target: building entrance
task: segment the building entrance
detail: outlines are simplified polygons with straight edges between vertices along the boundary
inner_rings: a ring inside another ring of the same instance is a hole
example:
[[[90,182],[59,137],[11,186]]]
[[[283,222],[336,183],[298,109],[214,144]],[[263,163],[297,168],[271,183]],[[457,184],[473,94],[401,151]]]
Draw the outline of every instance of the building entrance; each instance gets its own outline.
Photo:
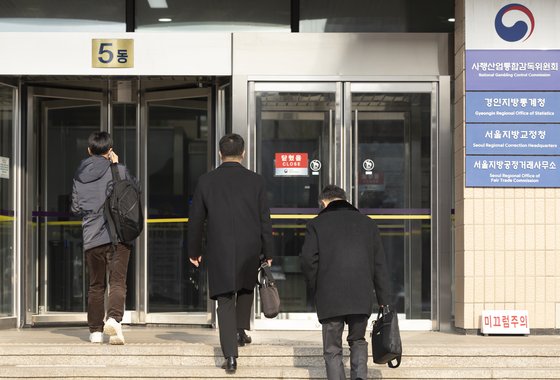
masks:
[[[311,298],[301,272],[299,255],[305,236],[305,223],[318,214],[318,195],[324,184],[333,183],[345,188],[351,202],[363,212],[378,222],[383,240],[393,293],[392,303],[404,319],[403,328],[432,329],[432,269],[434,259],[432,241],[432,182],[433,142],[437,121],[436,109],[437,85],[433,83],[399,83],[387,84],[342,82],[322,83],[277,83],[250,82],[250,130],[253,153],[250,158],[256,170],[266,178],[272,215],[276,257],[273,266],[282,302],[282,312],[277,320],[268,320],[262,316],[256,302],[255,324],[256,328],[293,328],[304,329],[318,327]]]
[[[193,269],[188,262],[185,242],[188,223],[188,208],[198,177],[215,165],[215,131],[212,83],[201,84],[186,78],[174,81],[142,79],[129,81],[87,80],[81,78],[70,83],[59,81],[48,83],[41,81],[27,87],[27,168],[27,216],[30,221],[26,230],[28,247],[25,259],[29,284],[26,293],[26,324],[86,322],[88,273],[83,254],[81,221],[70,214],[72,180],[79,162],[87,156],[87,139],[91,132],[101,130],[110,131],[115,143],[114,149],[133,175],[139,179],[142,186],[146,220],[145,232],[133,247],[128,272],[125,323],[175,323],[212,324],[212,303],[207,300],[206,272]]]

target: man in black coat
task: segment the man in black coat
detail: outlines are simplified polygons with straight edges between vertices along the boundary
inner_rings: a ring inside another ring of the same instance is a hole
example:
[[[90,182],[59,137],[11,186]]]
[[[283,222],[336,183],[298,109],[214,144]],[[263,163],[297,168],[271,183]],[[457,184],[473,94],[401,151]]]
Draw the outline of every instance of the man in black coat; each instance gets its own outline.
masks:
[[[257,279],[257,274],[261,258],[266,258],[270,264],[272,255],[272,230],[266,196],[265,182],[263,177],[245,168],[241,164],[245,152],[243,138],[235,133],[223,136],[219,143],[220,155],[222,163],[217,169],[201,176],[194,194],[189,215],[188,238],[188,254],[191,262],[198,267],[202,257],[201,249],[205,220],[207,232],[207,242],[206,257],[209,274],[209,296],[218,302],[217,312],[221,347],[226,360],[223,367],[228,372],[233,372],[237,369],[238,346],[252,341],[245,331],[250,328],[250,315],[253,299],[253,292]]]
[[[308,222],[306,235],[301,255],[302,261],[302,270],[315,297],[318,319],[322,325],[323,337],[324,357],[329,380],[346,379],[342,359],[342,335],[345,323],[350,327],[347,340],[350,347],[351,379],[367,379],[367,364],[368,352],[365,334],[368,319],[373,310],[374,288],[379,306],[388,302],[388,283],[384,252],[376,223],[347,202],[344,190],[334,185],[326,185],[319,197],[323,209],[316,218]]]

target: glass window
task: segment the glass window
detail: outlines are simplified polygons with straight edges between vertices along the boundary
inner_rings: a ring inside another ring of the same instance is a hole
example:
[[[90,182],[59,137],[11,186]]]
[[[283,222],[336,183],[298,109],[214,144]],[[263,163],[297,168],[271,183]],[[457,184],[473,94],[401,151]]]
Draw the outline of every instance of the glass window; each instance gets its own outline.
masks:
[[[13,315],[14,305],[14,291],[13,287],[14,283],[13,273],[14,265],[14,195],[13,189],[14,179],[14,174],[12,170],[14,155],[13,147],[14,119],[13,109],[14,105],[14,90],[10,87],[5,86],[0,84],[0,276],[0,317],[4,317]]]
[[[256,121],[259,155],[258,172],[266,179],[269,202],[273,216],[274,259],[272,268],[281,299],[283,313],[309,313],[314,311],[312,297],[308,290],[302,273],[299,254],[305,237],[305,220],[292,218],[280,214],[316,214],[318,210],[318,195],[322,187],[329,182],[331,138],[334,121],[335,103],[335,92],[289,92],[257,91],[256,96]],[[286,319],[287,315],[280,315],[277,319]],[[257,318],[261,317],[258,310]]]
[[[188,225],[187,220],[190,203],[198,178],[208,170],[208,134],[209,126],[207,97],[188,98],[186,93],[184,98],[153,100],[148,103],[147,157],[148,209],[148,282],[149,286],[148,307],[149,312],[207,312],[207,272],[188,264],[188,258],[185,246]]]
[[[40,31],[55,32],[61,32],[68,31],[72,32],[89,31],[120,32],[126,32],[125,13],[125,0],[98,0],[94,1],[84,0],[74,0],[70,1],[60,0],[51,0],[47,1],[37,0],[0,0],[0,32],[36,32]]]
[[[354,186],[356,204],[364,214],[376,215],[384,247],[394,297],[391,301],[399,313],[405,313],[408,319],[429,319],[431,315],[431,225],[429,217],[430,212],[431,126],[431,93],[352,93],[353,124],[355,129]]]
[[[119,157],[119,162],[125,164],[130,174],[137,178],[137,132],[136,127],[137,119],[136,115],[137,107],[135,103],[114,103],[112,107],[113,125],[113,130],[112,134],[114,145],[114,150]],[[135,302],[136,296],[136,273],[135,268],[136,254],[136,245],[132,245],[127,274],[126,310],[135,310],[136,306]],[[117,94],[117,101],[119,100]]]
[[[445,0],[428,0],[418,1],[396,0],[388,2],[365,0],[349,0],[345,1],[321,0],[300,0],[300,32],[417,32],[452,33],[455,25],[447,20],[454,16],[454,2]]]
[[[46,287],[46,299],[42,303],[47,305],[46,312],[85,312],[87,307],[87,270],[83,254],[83,243],[81,221],[70,213],[71,197],[74,175],[81,160],[87,157],[87,139],[91,133],[100,129],[101,105],[98,101],[51,98],[42,98],[40,105],[42,119],[46,123],[40,131],[43,141],[41,156],[42,172],[42,199],[40,224],[42,236],[44,236],[42,252],[46,257],[42,280]]]
[[[137,0],[136,5],[136,30],[166,29],[196,31],[223,31],[227,32],[260,30],[271,31],[283,31],[290,32],[290,0],[240,0],[236,1],[224,0],[215,0],[200,2],[189,2],[178,0]]]

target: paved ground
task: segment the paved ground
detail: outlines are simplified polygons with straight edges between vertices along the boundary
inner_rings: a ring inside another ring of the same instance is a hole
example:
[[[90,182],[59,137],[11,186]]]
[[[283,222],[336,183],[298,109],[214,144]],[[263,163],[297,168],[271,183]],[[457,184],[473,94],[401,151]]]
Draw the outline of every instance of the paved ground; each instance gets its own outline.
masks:
[[[402,332],[403,346],[430,346],[481,347],[486,345],[531,346],[560,346],[560,336],[478,336],[436,332]],[[165,326],[123,326],[127,344],[179,344],[198,343],[219,346],[218,330],[208,328]],[[88,343],[88,332],[87,327],[47,327],[4,330],[0,332],[0,345],[19,344],[71,344]],[[254,345],[321,346],[321,331],[250,331]]]

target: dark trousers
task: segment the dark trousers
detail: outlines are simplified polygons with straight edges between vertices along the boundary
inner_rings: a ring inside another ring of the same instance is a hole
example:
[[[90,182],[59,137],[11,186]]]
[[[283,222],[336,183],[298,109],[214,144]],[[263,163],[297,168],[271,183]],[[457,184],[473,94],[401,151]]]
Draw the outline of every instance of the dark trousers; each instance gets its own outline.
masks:
[[[243,329],[248,330],[250,327],[250,316],[253,299],[253,291],[241,290],[236,293],[230,293],[217,296],[218,307],[217,312],[219,327],[220,342],[223,354],[225,358],[232,357],[238,358],[237,329]]]
[[[348,324],[349,330],[347,340],[350,347],[351,379],[354,380],[360,379],[367,380],[367,374],[368,345],[365,339],[365,333],[368,319],[368,315],[349,315],[321,320],[322,327],[324,358],[326,366],[328,380],[345,380],[345,376],[344,367],[342,359],[342,336],[345,323]]]
[[[84,251],[85,252],[89,275],[88,308],[88,324],[90,332],[103,332],[105,311],[104,304],[105,293],[107,285],[107,272],[109,288],[107,318],[114,318],[117,322],[121,322],[124,311],[126,294],[126,283],[128,263],[130,254],[130,248],[122,244],[118,244],[115,253],[112,244],[107,244]]]

